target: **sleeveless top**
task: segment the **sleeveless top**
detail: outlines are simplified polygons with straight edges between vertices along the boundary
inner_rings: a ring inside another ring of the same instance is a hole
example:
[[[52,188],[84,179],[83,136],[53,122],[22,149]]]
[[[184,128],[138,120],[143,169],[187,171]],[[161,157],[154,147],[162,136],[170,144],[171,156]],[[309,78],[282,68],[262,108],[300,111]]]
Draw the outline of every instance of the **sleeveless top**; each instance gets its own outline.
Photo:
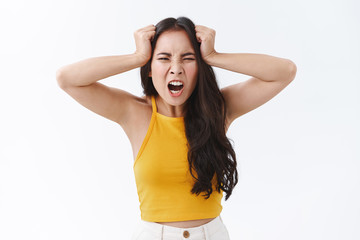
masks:
[[[140,205],[141,217],[142,220],[153,222],[160,222],[183,221],[210,218],[214,218],[220,215],[222,208],[221,202],[223,195],[223,191],[217,192],[215,186],[215,174],[212,181],[213,185],[213,191],[208,200],[204,198],[205,191],[198,195],[190,193],[195,181],[190,173],[187,156],[188,150],[188,144],[185,132],[184,117],[169,117],[158,113],[154,96],[151,96],[152,106],[153,111],[148,129],[139,151],[134,162],[133,167]],[[197,177],[196,171],[193,169],[193,174]]]

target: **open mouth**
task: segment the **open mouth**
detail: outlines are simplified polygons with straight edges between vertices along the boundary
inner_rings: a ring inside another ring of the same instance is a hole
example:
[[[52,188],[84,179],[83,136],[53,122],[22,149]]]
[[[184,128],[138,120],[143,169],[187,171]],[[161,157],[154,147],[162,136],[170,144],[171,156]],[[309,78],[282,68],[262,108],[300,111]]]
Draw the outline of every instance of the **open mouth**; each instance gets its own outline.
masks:
[[[179,81],[171,81],[168,85],[168,87],[171,93],[175,94],[180,92],[183,88],[183,83]]]

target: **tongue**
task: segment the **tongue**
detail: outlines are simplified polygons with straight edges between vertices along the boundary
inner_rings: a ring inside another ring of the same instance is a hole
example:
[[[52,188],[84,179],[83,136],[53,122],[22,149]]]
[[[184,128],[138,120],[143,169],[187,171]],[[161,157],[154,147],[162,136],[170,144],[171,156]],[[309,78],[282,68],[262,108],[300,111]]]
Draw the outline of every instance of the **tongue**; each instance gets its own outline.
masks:
[[[170,90],[177,91],[182,89],[183,87],[183,85],[178,86],[174,86],[170,84],[169,83],[168,87]]]

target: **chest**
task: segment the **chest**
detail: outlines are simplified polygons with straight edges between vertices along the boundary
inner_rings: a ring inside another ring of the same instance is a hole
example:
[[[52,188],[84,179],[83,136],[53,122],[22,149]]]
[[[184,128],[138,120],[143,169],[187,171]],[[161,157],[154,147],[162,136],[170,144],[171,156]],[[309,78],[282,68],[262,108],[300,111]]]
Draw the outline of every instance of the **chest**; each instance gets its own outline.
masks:
[[[179,119],[169,119],[158,114],[153,116],[144,139],[139,149],[135,160],[134,167],[135,174],[137,177],[137,181],[149,184],[166,189],[168,184],[172,186],[177,184],[182,185],[190,179],[187,175],[189,163],[188,162],[188,142],[185,133],[185,129],[183,121]]]

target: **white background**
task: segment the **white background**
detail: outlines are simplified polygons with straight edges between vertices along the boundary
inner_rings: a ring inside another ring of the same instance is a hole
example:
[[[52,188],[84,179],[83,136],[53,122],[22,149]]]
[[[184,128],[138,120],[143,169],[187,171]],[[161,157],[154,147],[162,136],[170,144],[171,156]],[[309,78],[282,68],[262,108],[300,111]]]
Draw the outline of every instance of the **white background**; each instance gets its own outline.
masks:
[[[27,1],[5,1],[0,6],[0,122],[0,240],[37,239],[66,240],[129,239],[140,217],[139,205],[132,165],[133,160],[130,142],[120,126],[86,109],[59,88],[55,78],[56,70],[62,66],[90,57],[127,54],[135,52],[133,32],[139,28],[156,23],[166,17],[188,16],[196,24],[208,26],[216,30],[215,49],[219,52],[261,53],[291,59],[297,66],[297,76],[291,84],[266,104],[235,120],[229,129],[228,137],[233,140],[238,162],[239,182],[228,201],[222,201],[223,209],[221,215],[232,240],[279,240],[360,239],[360,106],[360,32],[359,1],[317,1],[255,0],[235,1],[79,1]],[[100,81],[105,84],[123,89],[138,96],[142,96],[139,69],[135,69]],[[215,68],[220,87],[247,80],[249,76]]]

